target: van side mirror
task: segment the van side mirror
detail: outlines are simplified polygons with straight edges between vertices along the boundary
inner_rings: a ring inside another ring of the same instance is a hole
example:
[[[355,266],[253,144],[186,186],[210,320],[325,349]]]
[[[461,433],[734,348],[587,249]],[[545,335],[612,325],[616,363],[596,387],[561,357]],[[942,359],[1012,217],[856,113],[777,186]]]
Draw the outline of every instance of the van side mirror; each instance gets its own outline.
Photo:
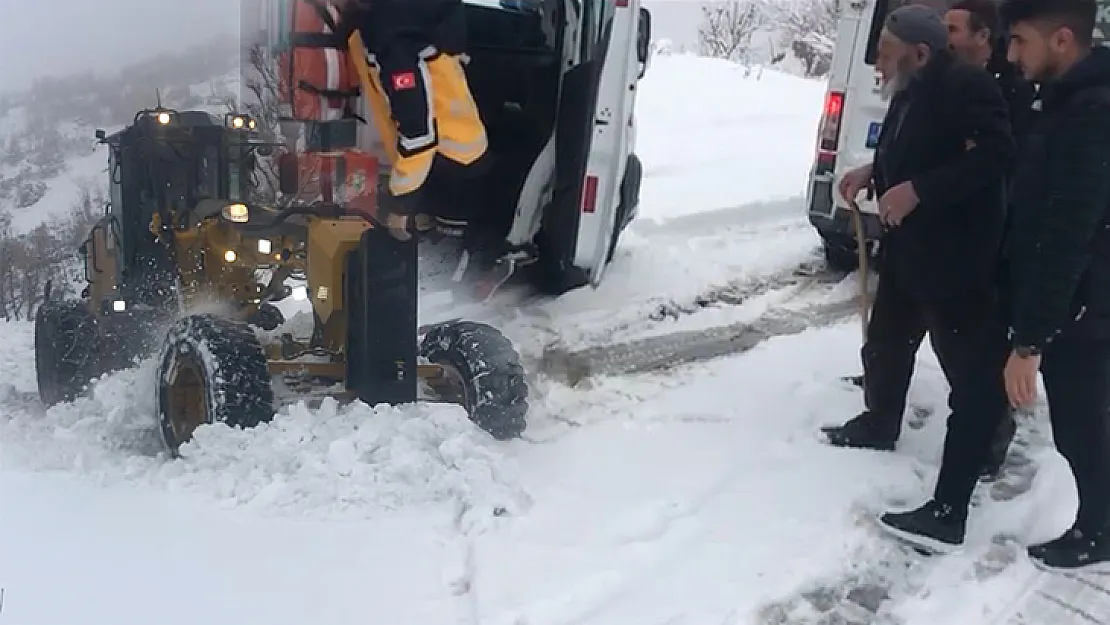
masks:
[[[279,184],[279,190],[284,195],[294,196],[300,191],[299,176],[299,164],[295,153],[287,153],[280,154],[277,161]]]
[[[641,7],[639,10],[639,18],[637,32],[636,48],[638,61],[641,65],[638,78],[642,78],[646,73],[649,59],[652,25],[651,12],[646,8]]]
[[[105,140],[106,136],[106,131],[102,129],[97,129],[95,132],[95,138],[100,141],[101,141]]]

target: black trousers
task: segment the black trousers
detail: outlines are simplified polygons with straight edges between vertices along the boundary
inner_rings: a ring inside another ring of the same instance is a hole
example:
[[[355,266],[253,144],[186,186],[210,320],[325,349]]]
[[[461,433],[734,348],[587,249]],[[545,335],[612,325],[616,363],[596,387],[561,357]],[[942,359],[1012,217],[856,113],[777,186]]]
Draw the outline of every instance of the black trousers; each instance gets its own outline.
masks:
[[[1057,449],[1068,462],[1076,479],[1080,502],[1076,526],[1088,535],[1098,532],[1110,532],[1110,340],[1087,341],[1064,338],[1055,340],[1045,351],[1041,367],[1048,403],[1053,436]]]
[[[942,300],[922,300],[909,295],[894,272],[886,272],[880,280],[862,353],[865,379],[865,400],[875,434],[894,440],[899,436],[917,352],[927,333],[951,389],[948,400],[950,411],[941,473],[937,487],[937,499],[959,509],[966,507],[1001,424],[1010,414],[1002,373],[1009,350],[1007,331],[997,295],[990,287]]]

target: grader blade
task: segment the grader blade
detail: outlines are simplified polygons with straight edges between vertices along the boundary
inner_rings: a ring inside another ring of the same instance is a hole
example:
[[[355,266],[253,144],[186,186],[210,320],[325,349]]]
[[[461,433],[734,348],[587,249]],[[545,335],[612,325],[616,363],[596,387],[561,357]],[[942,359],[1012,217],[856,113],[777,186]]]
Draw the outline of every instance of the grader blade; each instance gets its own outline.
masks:
[[[355,392],[361,400],[370,405],[382,403],[399,404],[415,402],[418,397],[418,253],[416,240],[399,241],[383,229],[370,228],[364,232],[359,247],[351,255],[347,281],[349,309],[347,387]]]

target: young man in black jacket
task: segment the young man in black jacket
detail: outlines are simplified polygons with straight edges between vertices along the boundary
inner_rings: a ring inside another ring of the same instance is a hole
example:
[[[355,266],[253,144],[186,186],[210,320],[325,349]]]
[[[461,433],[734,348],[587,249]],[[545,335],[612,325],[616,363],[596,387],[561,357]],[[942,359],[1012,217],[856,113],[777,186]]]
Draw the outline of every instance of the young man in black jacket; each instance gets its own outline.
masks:
[[[1003,20],[1009,24],[1011,36],[1009,55],[1029,78],[1042,83],[1042,111],[1028,137],[1017,168],[1011,206],[1013,213],[1004,253],[1011,269],[1012,353],[1004,370],[1007,389],[1012,405],[1027,405],[1036,399],[1038,370],[1043,374],[1054,441],[1070,465],[1077,483],[1080,503],[1075,525],[1057,539],[1028,549],[1036,564],[1049,569],[1110,569],[1110,50],[1091,45],[1097,7],[1094,0],[1008,0],[1002,7]]]
[[[892,450],[898,437],[916,354],[927,333],[951,387],[949,427],[935,498],[915,511],[884,516],[882,522],[899,535],[920,538],[924,544],[959,545],[963,540],[966,510],[993,436],[1009,408],[1001,373],[1008,350],[1006,330],[997,295],[997,265],[1005,222],[1005,178],[1015,152],[1006,103],[993,78],[985,69],[958,60],[948,48],[947,31],[938,13],[921,5],[908,5],[891,12],[881,33],[877,64],[886,91],[892,95],[872,165],[847,173],[838,190],[850,200],[868,185],[874,184],[881,217],[889,229],[884,234],[879,284],[863,350],[867,411],[841,426],[825,429],[830,444]]]

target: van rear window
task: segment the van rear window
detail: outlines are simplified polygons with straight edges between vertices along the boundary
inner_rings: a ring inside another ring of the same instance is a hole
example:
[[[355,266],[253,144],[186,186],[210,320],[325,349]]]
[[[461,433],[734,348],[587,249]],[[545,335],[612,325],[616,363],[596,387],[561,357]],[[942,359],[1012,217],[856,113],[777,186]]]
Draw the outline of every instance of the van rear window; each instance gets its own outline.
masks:
[[[865,52],[865,63],[873,66],[877,57],[877,45],[886,18],[889,13],[905,5],[916,4],[931,6],[941,12],[947,11],[948,7],[955,4],[956,0],[876,0]]]

